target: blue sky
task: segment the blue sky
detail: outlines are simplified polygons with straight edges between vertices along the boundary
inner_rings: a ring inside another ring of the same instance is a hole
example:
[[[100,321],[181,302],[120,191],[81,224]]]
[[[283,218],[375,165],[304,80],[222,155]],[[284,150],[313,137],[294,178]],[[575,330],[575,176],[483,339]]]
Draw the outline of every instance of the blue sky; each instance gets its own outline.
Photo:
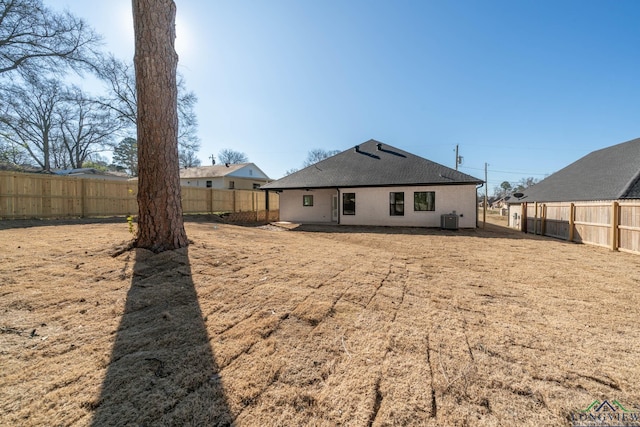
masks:
[[[381,1],[375,0],[177,0],[177,48],[180,58],[179,71],[185,76],[188,88],[197,94],[201,161],[208,165],[208,157],[227,147],[244,153],[272,178],[281,178],[288,169],[299,168],[311,149],[344,150],[372,138],[453,168],[456,143],[464,160],[459,170],[484,180],[484,164],[488,163],[489,193],[504,180],[515,182],[527,176],[543,178],[592,151],[640,136],[640,1],[498,0]],[[123,60],[133,58],[133,35],[130,0],[91,2],[84,0],[43,0],[54,9],[67,9],[85,20],[105,37],[105,48]]]

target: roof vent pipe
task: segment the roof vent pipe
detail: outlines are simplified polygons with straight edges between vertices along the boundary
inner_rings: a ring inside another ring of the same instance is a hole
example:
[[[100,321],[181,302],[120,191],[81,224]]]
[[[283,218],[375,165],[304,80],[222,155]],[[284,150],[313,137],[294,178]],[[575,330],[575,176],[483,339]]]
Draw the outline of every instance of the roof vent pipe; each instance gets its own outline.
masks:
[[[361,152],[360,151],[359,145],[356,145],[355,148],[355,152],[357,153]]]
[[[382,150],[382,145],[383,144],[379,143],[377,145],[377,150],[380,151]]]

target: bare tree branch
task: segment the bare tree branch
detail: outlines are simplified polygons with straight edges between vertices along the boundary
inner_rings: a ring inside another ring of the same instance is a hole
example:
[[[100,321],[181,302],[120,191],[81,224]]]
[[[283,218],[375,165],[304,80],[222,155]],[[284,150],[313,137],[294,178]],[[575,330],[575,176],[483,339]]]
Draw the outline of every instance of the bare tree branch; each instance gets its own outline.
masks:
[[[77,18],[68,12],[56,13],[45,7],[41,0],[0,0],[0,75],[13,71],[31,70],[32,71],[58,73],[65,65],[77,70],[93,68],[97,52],[102,39],[81,19]]]
[[[248,156],[244,153],[240,152],[230,149],[224,149],[219,152],[218,156],[218,160],[222,163],[227,164],[234,164],[245,163],[249,161]]]

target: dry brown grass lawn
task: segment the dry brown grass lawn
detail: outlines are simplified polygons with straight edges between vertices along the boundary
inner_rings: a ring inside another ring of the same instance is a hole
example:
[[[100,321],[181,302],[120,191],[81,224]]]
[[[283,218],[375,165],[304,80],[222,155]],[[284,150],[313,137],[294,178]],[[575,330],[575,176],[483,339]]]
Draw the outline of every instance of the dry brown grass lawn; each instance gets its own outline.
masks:
[[[616,400],[640,412],[640,327],[640,256],[520,234],[489,224],[485,230],[447,231],[424,229],[299,227],[284,231],[276,227],[244,227],[208,222],[187,222],[187,233],[194,243],[186,250],[156,255],[140,249],[111,257],[117,245],[130,239],[125,220],[115,223],[43,223],[33,227],[11,228],[15,222],[0,223],[0,425],[15,426],[67,425],[277,426],[490,425],[570,425],[570,416],[595,400]]]

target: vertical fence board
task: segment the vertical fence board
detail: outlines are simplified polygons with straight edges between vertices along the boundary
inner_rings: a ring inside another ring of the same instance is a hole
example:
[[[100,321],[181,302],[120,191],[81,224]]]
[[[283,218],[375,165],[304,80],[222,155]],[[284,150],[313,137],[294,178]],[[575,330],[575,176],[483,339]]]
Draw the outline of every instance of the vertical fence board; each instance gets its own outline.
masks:
[[[580,243],[595,245],[617,250],[640,254],[640,200],[619,200],[617,201],[572,202],[534,203],[523,204],[523,215],[526,211],[527,232],[538,234],[544,229],[544,235]]]
[[[564,203],[558,203],[556,204],[545,204],[545,235],[562,239],[567,240],[569,239],[569,221],[571,213],[571,208],[570,204]]]
[[[0,172],[0,219],[9,219],[124,216],[137,215],[137,183],[133,181],[114,181],[105,179],[81,178],[7,172]],[[183,210],[184,214],[251,212],[266,212],[266,199],[265,192],[258,190],[225,190],[209,188],[181,187]],[[277,193],[270,193],[269,202],[270,220],[278,219],[279,197]],[[261,215],[266,219],[266,213]]]
[[[619,250],[635,253],[640,253],[640,203],[637,203],[621,201],[619,204]]]
[[[574,222],[576,230],[575,235],[575,241],[585,243],[606,247],[612,247],[612,235],[611,231],[612,217],[611,202],[595,202],[591,203],[575,203],[575,215]]]

